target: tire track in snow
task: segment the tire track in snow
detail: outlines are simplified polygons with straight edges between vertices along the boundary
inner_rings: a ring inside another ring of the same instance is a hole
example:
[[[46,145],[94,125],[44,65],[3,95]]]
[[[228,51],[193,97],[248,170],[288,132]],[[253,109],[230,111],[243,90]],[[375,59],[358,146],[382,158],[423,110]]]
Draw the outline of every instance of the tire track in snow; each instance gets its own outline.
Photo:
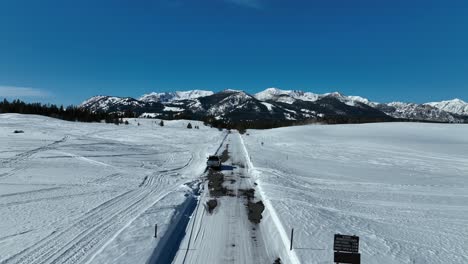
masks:
[[[48,263],[83,263],[91,261],[103,248],[140,215],[155,203],[180,187],[180,181],[167,180],[177,174],[176,170],[185,169],[193,163],[193,153],[189,153],[192,155],[188,161],[177,168],[164,168],[157,173],[148,175],[147,179],[140,188],[126,191],[115,197],[97,206],[81,217],[75,219],[72,224],[59,228],[42,238],[33,245],[0,262],[4,264],[17,263],[21,264]],[[38,152],[55,148],[57,144],[64,142],[68,137],[62,139],[42,147],[21,154],[11,163],[27,159]],[[174,159],[173,155],[168,159]]]
[[[58,231],[54,231],[49,235],[38,242],[33,246],[26,249],[22,251],[10,258],[1,263],[28,263],[27,261],[31,258],[35,259],[36,257],[40,257],[41,252],[46,251],[46,247],[50,244],[54,244],[54,240],[61,237],[68,235],[67,232],[71,233],[76,226],[85,225],[87,221],[91,221],[95,216],[101,212],[105,212],[108,208],[116,204],[126,196],[130,191],[128,191],[112,199],[107,201],[96,207],[90,211],[85,215],[78,220],[75,224],[68,228]]]
[[[31,198],[18,201],[9,202],[5,203],[0,203],[0,207],[7,207],[11,206],[20,205],[31,203],[46,201],[51,200],[60,200],[64,199],[77,197],[82,196],[87,196],[106,192],[108,191],[98,190],[96,191],[84,192],[73,194],[64,194],[52,196],[37,198]]]
[[[155,183],[152,179],[147,186],[125,192],[118,196],[101,204],[93,209],[77,221],[70,227],[55,231],[31,247],[26,249],[1,263],[35,264],[33,263],[81,263],[86,260],[95,248],[107,242],[110,237],[121,231],[127,224],[131,222],[149,207],[179,187],[177,184],[169,188],[164,188],[164,193],[158,187],[162,187],[161,181]]]
[[[10,197],[17,196],[21,196],[33,194],[37,193],[48,192],[53,191],[58,189],[62,189],[64,187],[49,187],[51,188],[46,188],[35,190],[26,191],[20,192],[11,193],[0,195],[0,198]]]
[[[58,145],[67,141],[69,137],[70,136],[65,136],[61,139],[53,142],[44,146],[39,147],[22,153],[18,154],[12,158],[6,161],[3,161],[3,164],[5,164],[9,165],[13,163],[16,163],[23,160],[27,159],[33,155],[37,153],[55,148]]]

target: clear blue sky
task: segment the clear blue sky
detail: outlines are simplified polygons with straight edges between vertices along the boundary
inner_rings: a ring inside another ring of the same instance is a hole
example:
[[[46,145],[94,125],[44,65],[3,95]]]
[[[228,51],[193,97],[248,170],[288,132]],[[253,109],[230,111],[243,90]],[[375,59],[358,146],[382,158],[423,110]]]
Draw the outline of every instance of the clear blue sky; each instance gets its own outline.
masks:
[[[91,96],[99,94],[137,97],[146,92],[196,89],[221,90],[227,88],[240,89],[253,93],[272,86],[287,89],[300,89],[319,93],[337,91],[350,95],[360,95],[375,101],[386,102],[394,100],[420,102],[457,98],[468,100],[468,0],[307,0],[297,1],[275,0],[58,0],[1,0],[0,5],[0,97],[20,97],[30,101],[76,104]]]

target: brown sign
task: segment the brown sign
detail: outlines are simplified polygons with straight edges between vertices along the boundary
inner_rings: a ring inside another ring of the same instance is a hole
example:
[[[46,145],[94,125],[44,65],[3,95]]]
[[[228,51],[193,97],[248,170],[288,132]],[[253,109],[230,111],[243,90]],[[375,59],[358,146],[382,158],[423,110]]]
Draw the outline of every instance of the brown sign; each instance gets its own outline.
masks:
[[[334,251],[348,252],[353,253],[358,253],[359,251],[359,237],[357,236],[351,236],[347,235],[335,234],[334,237]]]

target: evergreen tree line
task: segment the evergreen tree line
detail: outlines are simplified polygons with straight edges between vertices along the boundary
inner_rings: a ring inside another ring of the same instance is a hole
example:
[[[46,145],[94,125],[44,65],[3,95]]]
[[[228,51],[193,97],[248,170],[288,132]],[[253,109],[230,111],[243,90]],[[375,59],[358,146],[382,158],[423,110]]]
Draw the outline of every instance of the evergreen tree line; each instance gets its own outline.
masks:
[[[84,109],[71,105],[65,108],[62,106],[58,106],[54,104],[26,103],[20,100],[14,100],[10,102],[6,99],[2,100],[4,101],[0,101],[0,113],[9,113],[30,114],[41,115],[60,119],[69,121],[92,122],[100,122],[104,120],[109,123],[115,123],[116,120],[119,120],[119,116],[115,114],[103,113],[95,113],[88,110]]]
[[[363,123],[386,122],[391,122],[398,121],[397,119],[376,117],[357,117],[335,116],[329,116],[321,118],[315,118],[300,120],[277,120],[273,119],[257,120],[236,120],[234,121],[230,120],[216,119],[212,117],[206,117],[202,119],[205,125],[213,127],[220,129],[237,129],[240,133],[244,133],[248,129],[268,129],[282,127],[303,125],[312,124],[348,124]]]

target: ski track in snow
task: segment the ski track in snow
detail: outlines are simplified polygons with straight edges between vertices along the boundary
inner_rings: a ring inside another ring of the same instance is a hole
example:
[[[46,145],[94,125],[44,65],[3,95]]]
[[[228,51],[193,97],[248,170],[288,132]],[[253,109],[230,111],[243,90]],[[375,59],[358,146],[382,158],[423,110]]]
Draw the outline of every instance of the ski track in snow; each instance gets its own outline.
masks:
[[[6,142],[0,170],[0,221],[6,225],[0,229],[0,263],[89,263],[110,244],[147,210],[174,193],[184,191],[183,183],[191,181],[203,172],[205,165],[205,157],[215,148],[224,135],[216,130],[201,126],[200,130],[187,130],[184,121],[165,122],[166,126],[155,131],[154,120],[139,120],[141,127],[130,120],[131,125],[117,127],[113,125],[76,123],[35,116],[1,115],[0,120],[6,130],[0,142]],[[17,141],[8,133],[9,127],[24,127],[25,133],[17,136],[23,139]],[[122,252],[119,254],[131,256],[132,252]],[[16,149],[24,149],[20,154]]]
[[[157,185],[154,181],[153,176],[143,187],[142,185],[143,190],[138,190],[129,191],[102,204],[92,210],[68,229],[55,231],[47,237],[32,247],[27,249],[14,257],[6,260],[6,263],[10,262],[17,263],[77,263],[83,259],[83,255],[90,249],[103,242],[109,235],[114,234],[120,229],[121,225],[130,222],[147,208],[151,205],[164,197],[168,193],[176,188],[168,189],[162,194],[157,194]]]
[[[12,163],[16,163],[20,161],[24,160],[39,152],[53,149],[54,147],[64,142],[68,139],[68,136],[64,136],[63,138],[46,145],[18,154],[14,157],[6,161],[3,161],[4,165],[11,165]]]

